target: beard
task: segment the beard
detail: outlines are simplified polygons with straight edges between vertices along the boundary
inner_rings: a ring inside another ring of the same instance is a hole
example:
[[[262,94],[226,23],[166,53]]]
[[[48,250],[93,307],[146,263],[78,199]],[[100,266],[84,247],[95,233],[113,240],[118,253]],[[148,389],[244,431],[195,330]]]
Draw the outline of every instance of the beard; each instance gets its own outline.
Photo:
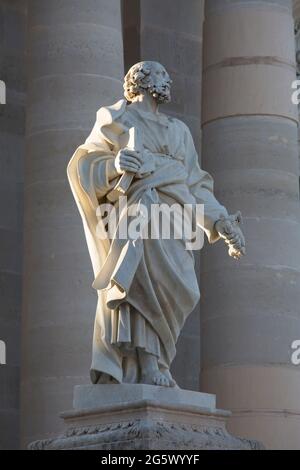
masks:
[[[168,103],[172,100],[171,99],[170,87],[165,84],[160,84],[162,85],[152,85],[148,90],[151,95],[157,102],[161,104]]]

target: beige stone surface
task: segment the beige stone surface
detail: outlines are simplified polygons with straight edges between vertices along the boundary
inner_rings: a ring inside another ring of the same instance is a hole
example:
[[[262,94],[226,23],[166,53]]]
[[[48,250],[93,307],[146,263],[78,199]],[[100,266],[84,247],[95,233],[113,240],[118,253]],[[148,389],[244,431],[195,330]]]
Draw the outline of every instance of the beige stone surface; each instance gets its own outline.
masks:
[[[293,26],[291,2],[273,1],[250,2],[239,0],[207,2],[205,36],[205,52],[204,91],[205,100],[203,116],[203,166],[215,174],[217,197],[232,210],[241,209],[244,219],[244,230],[247,241],[247,256],[236,269],[218,246],[214,252],[207,250],[203,257],[201,279],[203,294],[201,307],[202,357],[201,390],[216,394],[218,405],[234,411],[229,423],[230,431],[246,437],[254,436],[262,441],[267,448],[299,448],[299,399],[299,371],[291,364],[292,342],[300,337],[299,297],[300,287],[299,265],[300,261],[298,245],[300,236],[297,125],[297,107],[291,104],[291,83],[295,79]]]
[[[79,385],[74,388],[73,408],[76,410],[91,409],[95,409],[100,406],[105,405],[109,406],[127,403],[129,406],[136,402],[147,400],[167,405],[179,406],[187,404],[191,406],[196,406],[212,410],[216,408],[216,397],[210,394],[195,392],[187,390],[183,390],[178,387],[169,389],[165,387],[158,387],[142,384],[115,384],[113,385]]]
[[[248,2],[236,1],[207,6],[207,13],[204,30],[205,39],[204,44],[203,75],[203,101],[202,120],[203,124],[209,121],[223,117],[242,115],[264,115],[283,116],[298,121],[297,107],[291,103],[291,85],[295,78],[295,61],[294,26],[291,7],[291,2],[287,1],[284,6],[282,2],[274,2],[270,3],[263,1],[258,2],[254,5]]]
[[[75,388],[75,409],[62,413],[66,428],[64,432],[59,437],[36,441],[30,444],[29,449],[34,450],[61,450],[65,449],[106,450],[209,450],[217,449],[248,450],[262,448],[257,441],[237,438],[229,434],[226,428],[226,422],[230,412],[215,409],[215,396],[178,389],[173,390],[162,387],[139,385],[86,385]]]
[[[260,64],[243,64],[243,60],[241,65],[210,68],[205,71],[203,79],[203,112],[202,114],[203,124],[221,118],[248,115],[264,115],[283,116],[298,122],[298,114],[297,107],[292,103],[291,98],[292,90],[291,85],[295,78],[295,69],[289,66],[285,67]],[[208,97],[214,96],[213,100]]]
[[[282,63],[293,66],[295,61],[294,46],[292,41],[293,33],[293,19],[287,10],[283,11],[280,6],[267,4],[262,1],[256,3],[255,9],[250,2],[237,2],[233,9],[227,7],[225,1],[222,9],[208,15],[205,22],[205,35],[206,42],[204,46],[204,69],[210,67],[225,66],[228,60],[228,65],[235,66],[238,61],[244,60],[244,64],[251,63],[268,62],[271,66]],[[236,36],[240,36],[240,41],[236,41]],[[290,4],[287,0],[286,5]]]
[[[299,0],[293,0],[293,15],[295,19],[296,19],[300,18],[300,4]]]
[[[107,2],[102,0],[70,1],[55,0],[51,1],[28,1],[29,30],[28,35],[28,64],[27,145],[25,193],[25,242],[23,319],[22,388],[21,394],[22,412],[22,446],[42,435],[50,435],[62,428],[57,416],[62,407],[71,407],[74,377],[87,377],[90,359],[93,312],[96,300],[91,288],[92,277],[86,251],[82,249],[84,242],[79,220],[68,187],[66,171],[67,160],[74,149],[88,133],[100,104],[109,103],[117,99],[122,91],[123,55],[120,2],[116,0]],[[28,403],[33,401],[36,417],[33,421]]]

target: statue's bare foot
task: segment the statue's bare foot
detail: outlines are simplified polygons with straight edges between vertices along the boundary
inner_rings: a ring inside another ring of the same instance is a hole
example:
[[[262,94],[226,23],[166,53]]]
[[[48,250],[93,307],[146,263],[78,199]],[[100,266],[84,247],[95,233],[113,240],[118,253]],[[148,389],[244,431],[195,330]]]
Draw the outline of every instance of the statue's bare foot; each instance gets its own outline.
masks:
[[[155,370],[149,371],[143,373],[141,379],[141,383],[153,385],[169,387],[171,386],[170,381],[165,374],[160,371],[159,369]]]
[[[169,381],[169,385],[170,387],[174,387],[179,388],[176,382],[173,378],[169,369],[164,369],[162,372],[167,378]]]
[[[171,381],[169,377],[165,374],[159,370],[157,357],[149,353],[144,350],[139,348],[138,353],[139,362],[141,373],[141,378],[140,383],[160,386],[171,387]]]

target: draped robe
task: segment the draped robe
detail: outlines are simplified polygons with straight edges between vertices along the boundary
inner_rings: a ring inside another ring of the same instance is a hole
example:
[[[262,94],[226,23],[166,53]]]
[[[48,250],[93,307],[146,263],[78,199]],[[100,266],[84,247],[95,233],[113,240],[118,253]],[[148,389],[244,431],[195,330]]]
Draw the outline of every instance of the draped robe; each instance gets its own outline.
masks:
[[[114,237],[99,240],[97,229],[102,220],[97,211],[99,204],[108,202],[107,196],[117,183],[119,178],[109,179],[109,163],[124,145],[124,137],[132,126],[141,130],[144,147],[152,157],[152,171],[139,178],[134,179],[127,193],[127,210],[139,203],[150,209],[152,204],[204,204],[204,219],[201,223],[209,242],[213,243],[220,238],[213,225],[223,215],[228,216],[226,209],[213,196],[213,178],[199,167],[197,153],[188,127],[180,120],[158,113],[143,112],[127,105],[125,100],[121,100],[114,105],[98,110],[95,126],[84,144],[77,149],[68,166],[68,176],[72,191],[81,215],[95,277],[93,287],[98,291],[98,301],[94,329],[91,377],[93,383],[97,383],[104,372],[118,382],[135,382],[139,380],[137,348],[141,348],[157,357],[160,370],[169,369],[176,352],[176,342],[186,320],[199,301],[200,295],[195,270],[193,253],[187,250],[183,239],[134,239]],[[126,214],[121,211],[119,215],[119,222]]]

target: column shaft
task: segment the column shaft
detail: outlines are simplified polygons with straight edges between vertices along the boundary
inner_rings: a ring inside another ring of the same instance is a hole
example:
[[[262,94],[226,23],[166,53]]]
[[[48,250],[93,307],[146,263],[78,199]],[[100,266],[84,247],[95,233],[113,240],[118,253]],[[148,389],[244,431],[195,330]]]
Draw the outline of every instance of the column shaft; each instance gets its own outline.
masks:
[[[215,176],[216,195],[232,212],[241,209],[244,217],[244,230],[247,241],[247,256],[239,264],[229,258],[222,244],[207,249],[203,257],[201,280],[202,294],[202,391],[217,393],[218,406],[233,411],[230,428],[235,434],[262,440],[268,448],[299,448],[300,421],[299,416],[300,369],[291,363],[292,342],[300,337],[300,250],[299,197],[297,131],[297,108],[291,101],[291,84],[295,78],[293,18],[291,1],[285,0],[263,0],[259,1],[239,0],[209,0],[206,4],[206,16],[204,38],[203,135],[203,166]]]
[[[300,80],[300,0],[293,0],[293,8],[295,32],[296,57],[296,64],[297,80]],[[300,173],[300,128],[298,125],[298,141],[299,163],[299,175]],[[300,103],[298,107],[298,113],[300,117]]]
[[[6,86],[6,104],[0,104],[0,211],[1,215],[0,228],[0,340],[5,342],[6,348],[6,365],[0,365],[0,449],[19,449],[19,385],[20,363],[20,321],[21,299],[22,245],[22,208],[23,186],[24,139],[25,123],[25,46],[26,24],[26,4],[21,0],[12,1],[6,0],[0,0],[0,80],[4,81]]]
[[[29,21],[28,68],[29,72],[27,118],[27,148],[25,186],[25,251],[22,342],[22,424],[21,429],[23,445],[31,441],[57,433],[61,426],[60,411],[71,407],[73,385],[80,383],[87,383],[91,357],[93,326],[96,303],[96,293],[91,287],[93,276],[81,222],[66,176],[67,164],[77,146],[85,141],[94,123],[97,109],[104,105],[111,104],[122,97],[123,55],[120,0],[29,0]]]

